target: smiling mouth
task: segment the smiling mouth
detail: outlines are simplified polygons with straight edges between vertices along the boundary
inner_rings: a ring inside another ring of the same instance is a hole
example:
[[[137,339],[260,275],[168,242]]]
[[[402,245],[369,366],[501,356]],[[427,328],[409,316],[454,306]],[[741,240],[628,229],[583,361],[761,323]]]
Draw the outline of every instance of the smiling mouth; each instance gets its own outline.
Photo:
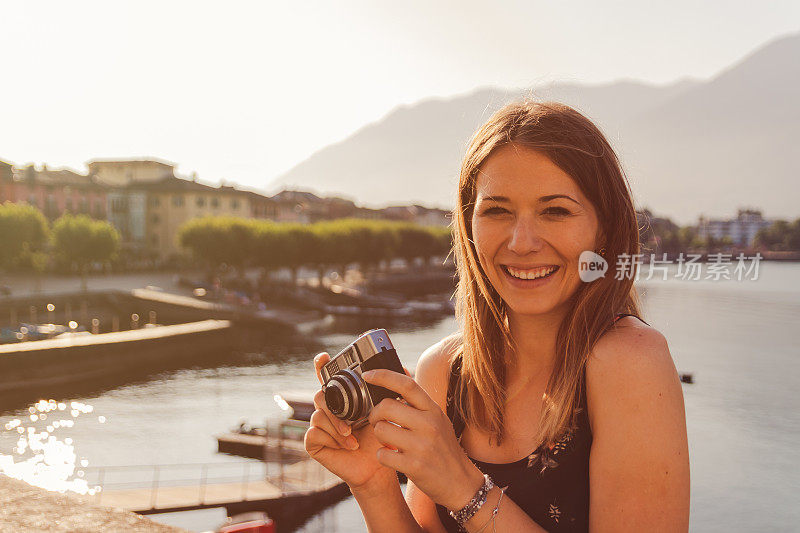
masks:
[[[554,265],[544,267],[540,267],[532,269],[519,269],[504,265],[500,265],[506,274],[513,278],[521,280],[534,280],[546,278],[551,276],[561,268]]]

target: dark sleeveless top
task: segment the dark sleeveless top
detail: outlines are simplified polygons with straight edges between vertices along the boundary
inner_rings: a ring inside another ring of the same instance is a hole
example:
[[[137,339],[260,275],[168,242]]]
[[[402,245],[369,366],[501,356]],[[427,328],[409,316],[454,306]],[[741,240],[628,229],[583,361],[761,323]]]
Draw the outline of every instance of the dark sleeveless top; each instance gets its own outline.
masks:
[[[498,487],[507,487],[505,497],[510,499],[530,516],[538,525],[551,532],[569,532],[588,531],[589,505],[589,456],[592,440],[587,407],[585,379],[581,379],[582,388],[575,427],[568,431],[555,443],[549,447],[542,445],[526,457],[511,463],[496,464],[470,459],[482,472],[489,475]],[[454,406],[453,396],[460,379],[461,359],[457,358],[452,365],[447,394],[447,413],[453,425],[456,436],[460,441],[465,425]],[[436,511],[447,532],[462,531],[443,506],[436,504]],[[618,314],[612,324],[624,316],[637,316],[629,314]]]

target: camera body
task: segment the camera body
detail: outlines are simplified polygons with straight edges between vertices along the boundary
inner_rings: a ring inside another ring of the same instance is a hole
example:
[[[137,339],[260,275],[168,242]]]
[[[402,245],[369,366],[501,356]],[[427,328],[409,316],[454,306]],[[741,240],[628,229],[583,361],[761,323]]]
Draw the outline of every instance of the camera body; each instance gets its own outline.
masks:
[[[354,429],[366,425],[368,416],[372,408],[385,398],[398,398],[399,394],[386,388],[366,383],[361,377],[362,372],[375,369],[387,369],[403,374],[403,367],[386,331],[382,328],[365,332],[322,367],[320,371],[323,383],[323,390],[326,403],[331,413],[341,419],[352,423]]]

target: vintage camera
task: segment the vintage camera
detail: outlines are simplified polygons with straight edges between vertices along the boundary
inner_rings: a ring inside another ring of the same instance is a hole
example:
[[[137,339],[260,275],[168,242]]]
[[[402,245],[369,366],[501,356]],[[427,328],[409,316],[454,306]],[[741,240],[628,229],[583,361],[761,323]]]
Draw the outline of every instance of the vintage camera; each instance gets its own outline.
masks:
[[[366,383],[361,377],[362,372],[375,369],[388,369],[400,373],[404,373],[402,365],[386,331],[382,329],[375,329],[364,333],[321,368],[325,401],[330,412],[339,418],[351,422],[355,429],[367,424],[367,418],[373,406],[378,404],[383,398],[398,398],[399,394],[386,388]]]

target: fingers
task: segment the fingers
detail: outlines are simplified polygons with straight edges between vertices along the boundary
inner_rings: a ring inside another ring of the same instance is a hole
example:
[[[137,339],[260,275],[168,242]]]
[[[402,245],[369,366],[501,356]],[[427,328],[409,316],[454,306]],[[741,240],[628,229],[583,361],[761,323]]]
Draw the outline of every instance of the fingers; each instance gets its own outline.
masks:
[[[383,400],[375,407],[371,411],[369,415],[369,421],[373,426],[379,421],[383,420],[388,421],[408,429],[415,429],[421,426],[424,421],[422,412],[398,400],[388,398]]]
[[[347,423],[337,417],[330,412],[324,399],[324,392],[321,390],[314,395],[314,404],[317,409],[324,411],[339,434],[345,436],[351,434],[351,428]],[[314,359],[315,370],[319,381],[324,386],[320,370],[326,363],[330,361],[330,355],[326,352],[320,352]]]
[[[355,437],[351,435],[344,437],[334,427],[333,423],[324,411],[318,409],[315,410],[310,419],[310,423],[311,427],[315,427],[325,432],[337,443],[338,447],[353,450],[358,449],[358,443]]]
[[[322,352],[314,357],[314,362],[316,374],[321,385],[325,385],[321,376],[321,369],[324,365],[330,361],[330,355],[326,352]]]
[[[439,407],[435,403],[421,387],[409,376],[385,369],[377,369],[362,373],[362,378],[369,383],[387,388],[401,395],[405,401],[409,403],[412,407],[422,410],[429,410]]]
[[[414,461],[401,451],[396,451],[382,446],[376,453],[376,457],[379,463],[398,472],[408,473],[412,468]]]
[[[316,452],[325,447],[333,449],[342,449],[339,444],[330,434],[318,427],[312,426],[307,430],[304,439],[304,445],[307,452],[313,456]]]
[[[343,436],[348,436],[351,432],[351,426],[345,421],[340,419],[331,413],[328,408],[324,398],[324,391],[320,390],[314,395],[314,406],[319,410],[323,411],[328,417],[338,433]]]
[[[405,452],[411,450],[416,438],[412,431],[398,426],[388,421],[380,420],[373,426],[373,432],[377,440],[384,446],[397,450]]]
[[[338,438],[340,436],[348,436],[351,432],[351,428],[349,424],[332,414],[328,408],[324,398],[324,391],[320,390],[314,395],[314,404],[317,409],[323,411],[329,420],[330,424],[333,429],[332,433]],[[314,357],[315,370],[320,383],[324,385],[320,370],[330,359],[328,352],[323,352]]]

